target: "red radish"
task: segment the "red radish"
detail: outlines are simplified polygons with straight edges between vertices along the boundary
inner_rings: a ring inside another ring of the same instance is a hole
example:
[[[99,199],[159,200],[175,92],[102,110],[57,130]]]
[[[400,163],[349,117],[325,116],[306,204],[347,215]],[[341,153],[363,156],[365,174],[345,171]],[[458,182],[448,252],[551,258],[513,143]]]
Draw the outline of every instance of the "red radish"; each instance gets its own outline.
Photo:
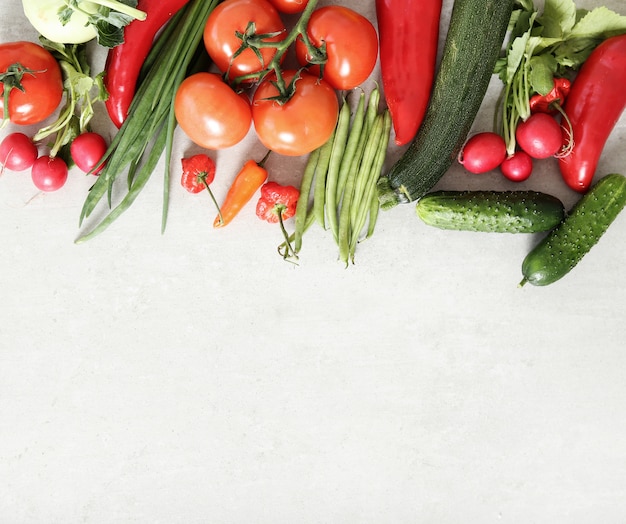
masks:
[[[515,182],[521,182],[529,178],[532,173],[533,167],[533,160],[524,150],[519,150],[505,159],[500,166],[500,169],[503,175],[508,179]]]
[[[538,159],[544,159],[554,156],[561,148],[563,141],[563,136],[560,125],[554,117],[546,113],[534,113],[526,120],[519,123],[516,129],[516,139],[518,146],[533,158]]]
[[[87,173],[91,172],[96,166],[98,166],[93,172],[93,174],[98,174],[104,166],[104,164],[98,165],[107,150],[107,144],[104,138],[97,133],[91,132],[86,132],[76,137],[72,142],[70,146],[70,152],[72,159],[78,168]]]
[[[501,135],[493,132],[481,132],[471,137],[465,144],[458,158],[459,163],[465,167],[469,172],[476,174],[481,174],[492,170],[498,167],[506,157],[506,145],[504,140]]]
[[[48,192],[55,191],[61,188],[66,182],[68,175],[68,168],[66,162],[59,157],[51,157],[46,155],[38,158],[34,163],[32,167],[31,174],[33,182],[38,189]]]
[[[30,138],[24,134],[17,131],[6,136],[0,144],[0,163],[5,168],[12,171],[22,171],[31,167],[37,158],[38,154],[37,148]]]

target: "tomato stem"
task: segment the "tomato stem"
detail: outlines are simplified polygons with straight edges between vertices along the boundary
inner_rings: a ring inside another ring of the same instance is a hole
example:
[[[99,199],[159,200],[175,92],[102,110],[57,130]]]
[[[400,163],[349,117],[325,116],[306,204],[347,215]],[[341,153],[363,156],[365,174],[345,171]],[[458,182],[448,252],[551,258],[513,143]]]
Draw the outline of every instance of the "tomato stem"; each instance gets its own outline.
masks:
[[[258,49],[263,48],[274,48],[276,52],[267,66],[261,71],[238,76],[231,81],[236,85],[249,80],[260,81],[273,71],[277,79],[275,83],[280,95],[275,100],[285,103],[291,96],[290,87],[285,84],[282,73],[281,64],[283,57],[300,35],[307,49],[307,55],[322,67],[326,60],[325,46],[318,48],[311,41],[307,33],[307,26],[311,16],[319,0],[309,0],[306,7],[285,39],[278,41],[267,41],[263,39],[266,35],[257,35],[253,39],[246,29],[246,37],[242,36],[242,47],[235,55],[239,54],[246,48],[250,48],[259,56]]]
[[[17,62],[8,67],[5,72],[0,74],[0,83],[3,84],[3,117],[0,129],[4,128],[10,119],[9,110],[9,97],[12,90],[17,89],[24,92],[25,90],[22,84],[23,75],[28,74],[34,76],[38,73],[44,73],[46,70],[32,70],[23,66],[23,65]]]

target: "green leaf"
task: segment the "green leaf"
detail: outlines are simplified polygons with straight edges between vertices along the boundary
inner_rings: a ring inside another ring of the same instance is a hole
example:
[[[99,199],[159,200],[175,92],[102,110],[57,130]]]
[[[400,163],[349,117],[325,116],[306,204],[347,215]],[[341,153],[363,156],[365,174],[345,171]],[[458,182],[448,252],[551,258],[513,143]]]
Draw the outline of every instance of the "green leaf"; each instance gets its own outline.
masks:
[[[542,36],[550,38],[558,38],[568,33],[576,23],[576,6],[573,0],[546,0],[543,12],[538,22],[543,26]]]
[[[558,65],[555,58],[550,54],[545,53],[539,55],[533,56],[529,61],[530,70],[529,79],[532,89],[536,92],[542,95],[548,94],[552,89],[554,85],[553,79]]]
[[[58,14],[59,19],[62,25],[66,25],[69,22],[74,11],[72,8],[67,5],[59,9]]]
[[[626,16],[621,15],[612,11],[604,6],[586,12],[578,21],[568,34],[568,38],[583,38],[602,39],[626,32]]]
[[[111,24],[106,21],[100,20],[96,25],[98,33],[97,38],[98,43],[104,47],[112,48],[124,42],[124,29]]]

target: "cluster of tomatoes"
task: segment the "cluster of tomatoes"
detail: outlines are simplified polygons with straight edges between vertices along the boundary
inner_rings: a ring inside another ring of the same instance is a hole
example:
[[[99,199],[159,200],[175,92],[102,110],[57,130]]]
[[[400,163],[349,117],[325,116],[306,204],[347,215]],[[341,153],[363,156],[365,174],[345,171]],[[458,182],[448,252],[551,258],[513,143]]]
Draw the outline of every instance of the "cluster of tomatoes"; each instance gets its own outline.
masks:
[[[225,0],[214,9],[206,22],[204,33],[204,45],[218,72],[199,72],[185,78],[177,91],[174,107],[178,124],[193,142],[204,148],[213,150],[230,147],[241,141],[253,127],[261,143],[270,150],[282,155],[297,156],[307,154],[329,140],[335,128],[339,106],[337,91],[352,89],[365,81],[374,69],[378,54],[378,37],[375,28],[367,18],[346,7],[333,5],[315,8],[313,0]],[[285,19],[297,13],[300,17],[291,30],[286,29]],[[294,62],[294,67],[285,66],[290,60]]]
[[[42,46],[28,41],[21,41],[0,44],[0,77],[4,99],[4,103],[0,108],[0,116],[4,125],[10,122],[15,125],[27,127],[42,123],[56,111],[63,99],[64,89],[61,69],[55,57]],[[51,155],[45,147],[41,147],[36,135],[30,136],[20,131],[16,131],[6,135],[0,144],[0,166],[2,170],[17,171],[31,170],[32,181],[38,189],[48,192],[58,190],[66,183],[68,176],[68,161],[61,156]],[[87,173],[96,165],[106,151],[107,145],[103,137],[96,133],[83,133],[72,140],[69,150],[70,160]],[[42,155],[40,149],[46,151]]]

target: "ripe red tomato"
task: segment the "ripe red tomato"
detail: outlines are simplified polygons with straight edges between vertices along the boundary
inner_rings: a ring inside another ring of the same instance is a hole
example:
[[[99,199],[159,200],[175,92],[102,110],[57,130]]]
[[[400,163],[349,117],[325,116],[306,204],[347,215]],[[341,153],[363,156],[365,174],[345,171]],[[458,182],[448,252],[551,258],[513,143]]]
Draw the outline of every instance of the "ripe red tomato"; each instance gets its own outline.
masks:
[[[242,44],[242,38],[236,34],[244,35],[253,23],[253,32],[257,35],[279,33],[275,36],[263,40],[271,42],[281,41],[288,35],[278,12],[268,0],[225,0],[212,11],[207,20],[203,33],[204,44],[209,55],[221,72],[229,71],[229,78],[233,79],[241,75],[246,75],[261,71],[266,67],[275,55],[276,50],[270,47],[260,49],[261,61],[252,49],[248,48],[235,57]]]
[[[245,137],[251,127],[251,112],[250,105],[228,85],[223,80],[221,76],[215,73],[201,72],[187,77],[180,85],[175,96],[174,106],[175,116],[181,128],[193,142],[202,147],[215,150],[233,146]]]
[[[376,30],[370,21],[362,15],[347,7],[333,5],[320,8],[313,12],[307,26],[307,33],[313,44],[317,47],[326,44],[327,61],[323,69],[323,77],[336,89],[348,90],[356,87],[366,80],[374,69],[378,55],[378,38]],[[304,66],[309,62],[310,58],[307,54],[306,46],[300,37],[296,42],[296,53],[299,63]],[[315,74],[319,74],[319,66],[311,65],[311,71]]]
[[[252,115],[255,129],[259,139],[267,148],[282,155],[295,156],[307,154],[328,141],[334,130],[337,121],[339,104],[336,93],[328,83],[306,72],[301,72],[295,84],[295,93],[287,102],[282,103],[269,99],[280,94],[277,88],[273,83],[276,79],[275,75],[270,75],[260,83],[253,97],[252,106]],[[289,85],[297,71],[288,70],[283,73],[285,83]]]
[[[47,118],[56,110],[60,103],[63,95],[63,82],[60,68],[54,56],[41,46],[31,42],[22,41],[0,44],[0,82],[2,86],[0,97],[4,96],[4,90],[9,89],[8,110],[8,115],[4,115],[4,108],[0,103],[0,118],[7,119],[18,125],[27,125],[39,123]]]
[[[308,0],[269,0],[279,12],[289,14],[293,14],[302,12],[306,7],[308,3]]]

